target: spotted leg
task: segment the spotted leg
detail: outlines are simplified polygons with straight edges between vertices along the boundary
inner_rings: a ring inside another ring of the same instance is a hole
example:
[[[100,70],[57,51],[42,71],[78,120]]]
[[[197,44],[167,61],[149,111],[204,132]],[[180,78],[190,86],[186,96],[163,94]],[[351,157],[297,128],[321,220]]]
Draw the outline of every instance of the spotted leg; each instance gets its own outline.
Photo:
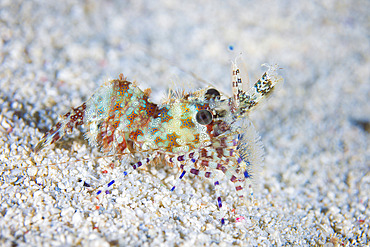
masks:
[[[179,155],[173,156],[165,155],[165,158],[168,163],[172,163],[177,165],[180,169],[180,175],[176,181],[171,189],[171,191],[174,191],[180,181],[184,176],[186,173],[190,173],[194,170],[191,169],[191,164],[194,163],[195,163],[199,156],[199,154],[195,152],[191,152],[184,155]]]
[[[185,155],[173,156],[172,157],[168,156],[165,157],[167,162],[175,164],[180,168],[180,175],[171,189],[173,192],[177,186],[179,182],[187,173],[211,179],[213,180],[214,188],[217,202],[217,206],[221,212],[222,216],[221,219],[221,223],[224,224],[224,219],[223,217],[225,213],[222,209],[222,201],[220,192],[219,187],[220,181],[214,176],[214,172],[210,171],[210,169],[215,170],[219,170],[224,173],[227,178],[234,183],[236,183],[236,190],[238,191],[243,189],[242,185],[241,185],[243,181],[239,179],[235,176],[236,172],[234,167],[228,164],[229,160],[223,157],[219,158],[215,152],[209,151],[205,151],[201,154],[191,153]],[[200,167],[200,170],[194,167]],[[218,162],[212,161],[214,160]]]
[[[132,165],[123,173],[124,177],[123,177],[119,178],[116,182],[116,180],[112,180],[101,189],[98,190],[96,194],[97,195],[99,195],[103,192],[101,191],[105,191],[106,194],[109,194],[109,192],[108,188],[112,186],[115,183],[119,181],[124,179],[125,176],[140,167],[147,164],[153,160],[159,155],[156,152],[146,158],[141,160],[138,162]]]
[[[243,189],[244,183],[243,183],[245,179],[244,178],[242,174],[238,174],[238,168],[231,163],[230,162],[227,158],[223,157],[219,158],[215,152],[209,151],[210,152],[206,153],[212,157],[212,161],[207,160],[203,160],[201,163],[202,166],[212,168],[210,169],[217,170],[223,172],[226,178],[235,184],[235,188],[239,196],[239,197],[243,197],[242,191]]]
[[[217,206],[221,212],[222,209],[222,200],[220,194],[219,186],[220,182],[215,177],[213,172],[204,169],[200,170],[195,168],[192,164],[195,163],[199,163],[200,166],[205,166],[202,168],[206,168],[210,162],[205,159],[199,159],[198,154],[196,153],[189,153],[191,154],[170,157],[168,156],[165,157],[167,162],[174,163],[178,165],[180,169],[180,175],[171,189],[173,192],[177,186],[179,182],[184,176],[186,173],[207,178],[213,180],[214,188],[217,202]],[[222,212],[221,222],[222,226],[225,222],[223,215],[226,213]],[[218,165],[213,166],[216,168]]]
[[[209,167],[210,168],[216,170],[226,171],[226,167],[218,163],[211,161],[207,158],[200,158],[196,160],[197,166],[201,168],[199,169],[194,168],[196,167],[190,166],[183,167],[184,171],[192,174],[210,179],[213,181],[216,198],[217,204],[216,204],[220,211],[221,217],[220,216],[222,226],[225,222],[225,221],[224,217],[225,213],[222,207],[222,202],[220,190],[220,182],[216,177],[214,172],[210,171]]]
[[[216,199],[217,203],[216,204],[221,214],[219,218],[221,218],[221,225],[225,225],[225,221],[224,217],[225,213],[222,207],[223,207],[222,202],[220,190],[220,183],[216,176],[214,172],[210,171],[209,172],[210,168],[214,170],[221,169],[223,166],[218,163],[211,161],[208,159],[204,158],[200,158],[198,162],[199,162],[199,166],[203,168],[201,172],[197,169],[194,169],[198,172],[196,173],[200,172],[204,173],[204,177],[211,178],[213,182]]]

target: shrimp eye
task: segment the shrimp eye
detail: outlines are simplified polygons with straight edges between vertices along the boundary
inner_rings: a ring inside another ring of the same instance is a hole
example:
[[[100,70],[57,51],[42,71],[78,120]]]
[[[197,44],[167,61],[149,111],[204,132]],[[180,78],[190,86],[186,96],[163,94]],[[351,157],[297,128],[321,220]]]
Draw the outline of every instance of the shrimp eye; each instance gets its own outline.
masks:
[[[212,114],[210,111],[206,110],[200,110],[196,115],[196,120],[199,124],[203,125],[207,125],[211,123],[213,119]]]
[[[213,88],[209,89],[208,89],[205,94],[205,99],[207,100],[216,99],[220,99],[220,95],[219,91]]]

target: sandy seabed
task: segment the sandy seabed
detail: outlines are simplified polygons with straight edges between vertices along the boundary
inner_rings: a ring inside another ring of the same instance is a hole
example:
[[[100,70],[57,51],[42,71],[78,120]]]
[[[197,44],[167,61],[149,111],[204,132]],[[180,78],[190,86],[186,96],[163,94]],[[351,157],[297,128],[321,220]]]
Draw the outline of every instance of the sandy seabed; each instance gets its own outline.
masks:
[[[0,187],[0,245],[5,246],[117,246],[207,246],[211,245],[270,246],[364,246],[369,244],[370,152],[369,148],[370,116],[370,28],[369,1],[241,1],[58,1],[13,1],[1,0],[0,5]],[[227,214],[225,226],[220,225],[210,182],[204,179],[187,177],[173,194],[170,189],[177,171],[171,167],[151,166],[129,175],[114,187],[112,193],[96,200],[92,195],[93,188],[120,176],[125,169],[125,162],[112,168],[109,157],[95,158],[101,155],[77,133],[35,155],[32,150],[40,138],[57,121],[58,116],[86,100],[100,84],[123,73],[130,80],[136,80],[142,89],[152,88],[152,102],[159,102],[174,84],[184,89],[205,87],[208,83],[230,95],[230,62],[242,50],[250,79],[254,82],[263,72],[262,63],[279,64],[285,81],[270,99],[249,116],[261,136],[265,147],[265,159],[260,176],[254,180],[257,188],[253,197],[243,201],[238,199],[232,185],[225,182],[223,188],[224,205]]]

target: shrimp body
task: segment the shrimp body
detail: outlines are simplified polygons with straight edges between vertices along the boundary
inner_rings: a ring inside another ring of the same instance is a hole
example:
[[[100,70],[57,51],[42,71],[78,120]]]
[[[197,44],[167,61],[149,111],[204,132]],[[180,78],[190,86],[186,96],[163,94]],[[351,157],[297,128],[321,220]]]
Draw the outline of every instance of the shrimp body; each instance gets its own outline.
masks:
[[[134,83],[128,81],[121,74],[119,78],[103,84],[85,103],[62,116],[61,120],[52,129],[48,131],[35,147],[35,153],[57,141],[76,127],[82,126],[90,145],[100,147],[101,151],[108,154],[129,155],[144,158],[131,166],[133,169],[150,162],[160,155],[166,162],[179,168],[180,172],[180,180],[187,173],[213,179],[217,191],[219,182],[216,178],[215,173],[222,173],[234,184],[239,197],[243,196],[243,188],[250,187],[250,181],[254,174],[254,167],[261,164],[263,150],[260,139],[248,118],[250,110],[273,91],[275,85],[283,80],[277,73],[278,66],[270,66],[260,79],[247,92],[242,89],[243,83],[237,64],[233,62],[232,71],[232,97],[223,96],[216,88],[208,88],[188,93],[171,91],[167,100],[159,105],[150,101],[150,89],[142,90]],[[217,207],[222,208],[221,198],[217,195]],[[113,185],[113,180],[108,186]],[[175,190],[175,184],[171,190]]]

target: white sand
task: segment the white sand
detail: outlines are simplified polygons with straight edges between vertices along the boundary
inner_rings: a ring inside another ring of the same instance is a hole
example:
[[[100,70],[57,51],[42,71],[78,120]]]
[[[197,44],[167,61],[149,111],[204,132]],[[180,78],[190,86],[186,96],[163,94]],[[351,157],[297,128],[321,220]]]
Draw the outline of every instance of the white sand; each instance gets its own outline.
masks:
[[[0,171],[0,245],[41,246],[39,245],[69,246],[82,245],[86,246],[133,245],[139,246],[208,245],[278,246],[287,245],[364,246],[370,243],[369,219],[370,171],[369,129],[370,115],[370,29],[369,1],[283,1],[199,1],[177,1],[129,1],[61,1],[57,2],[0,0]],[[252,202],[239,201],[232,185],[224,184],[224,204],[227,209],[226,226],[220,226],[210,181],[188,177],[174,193],[170,193],[171,183],[176,171],[168,167],[153,167],[131,174],[108,195],[97,201],[88,191],[117,177],[124,171],[124,165],[109,168],[109,159],[90,159],[100,154],[91,148],[79,133],[34,155],[30,152],[41,136],[57,121],[58,115],[85,101],[100,84],[123,73],[131,80],[137,80],[142,88],[152,87],[152,101],[159,102],[172,83],[193,83],[195,88],[207,86],[191,77],[190,72],[230,94],[230,61],[235,55],[227,51],[230,44],[243,53],[251,80],[255,80],[263,71],[261,63],[279,63],[285,82],[270,100],[250,116],[259,131],[266,149],[265,162],[260,178],[256,181],[260,188],[255,194]],[[77,162],[82,157],[90,160]],[[93,187],[83,186],[84,181]]]

